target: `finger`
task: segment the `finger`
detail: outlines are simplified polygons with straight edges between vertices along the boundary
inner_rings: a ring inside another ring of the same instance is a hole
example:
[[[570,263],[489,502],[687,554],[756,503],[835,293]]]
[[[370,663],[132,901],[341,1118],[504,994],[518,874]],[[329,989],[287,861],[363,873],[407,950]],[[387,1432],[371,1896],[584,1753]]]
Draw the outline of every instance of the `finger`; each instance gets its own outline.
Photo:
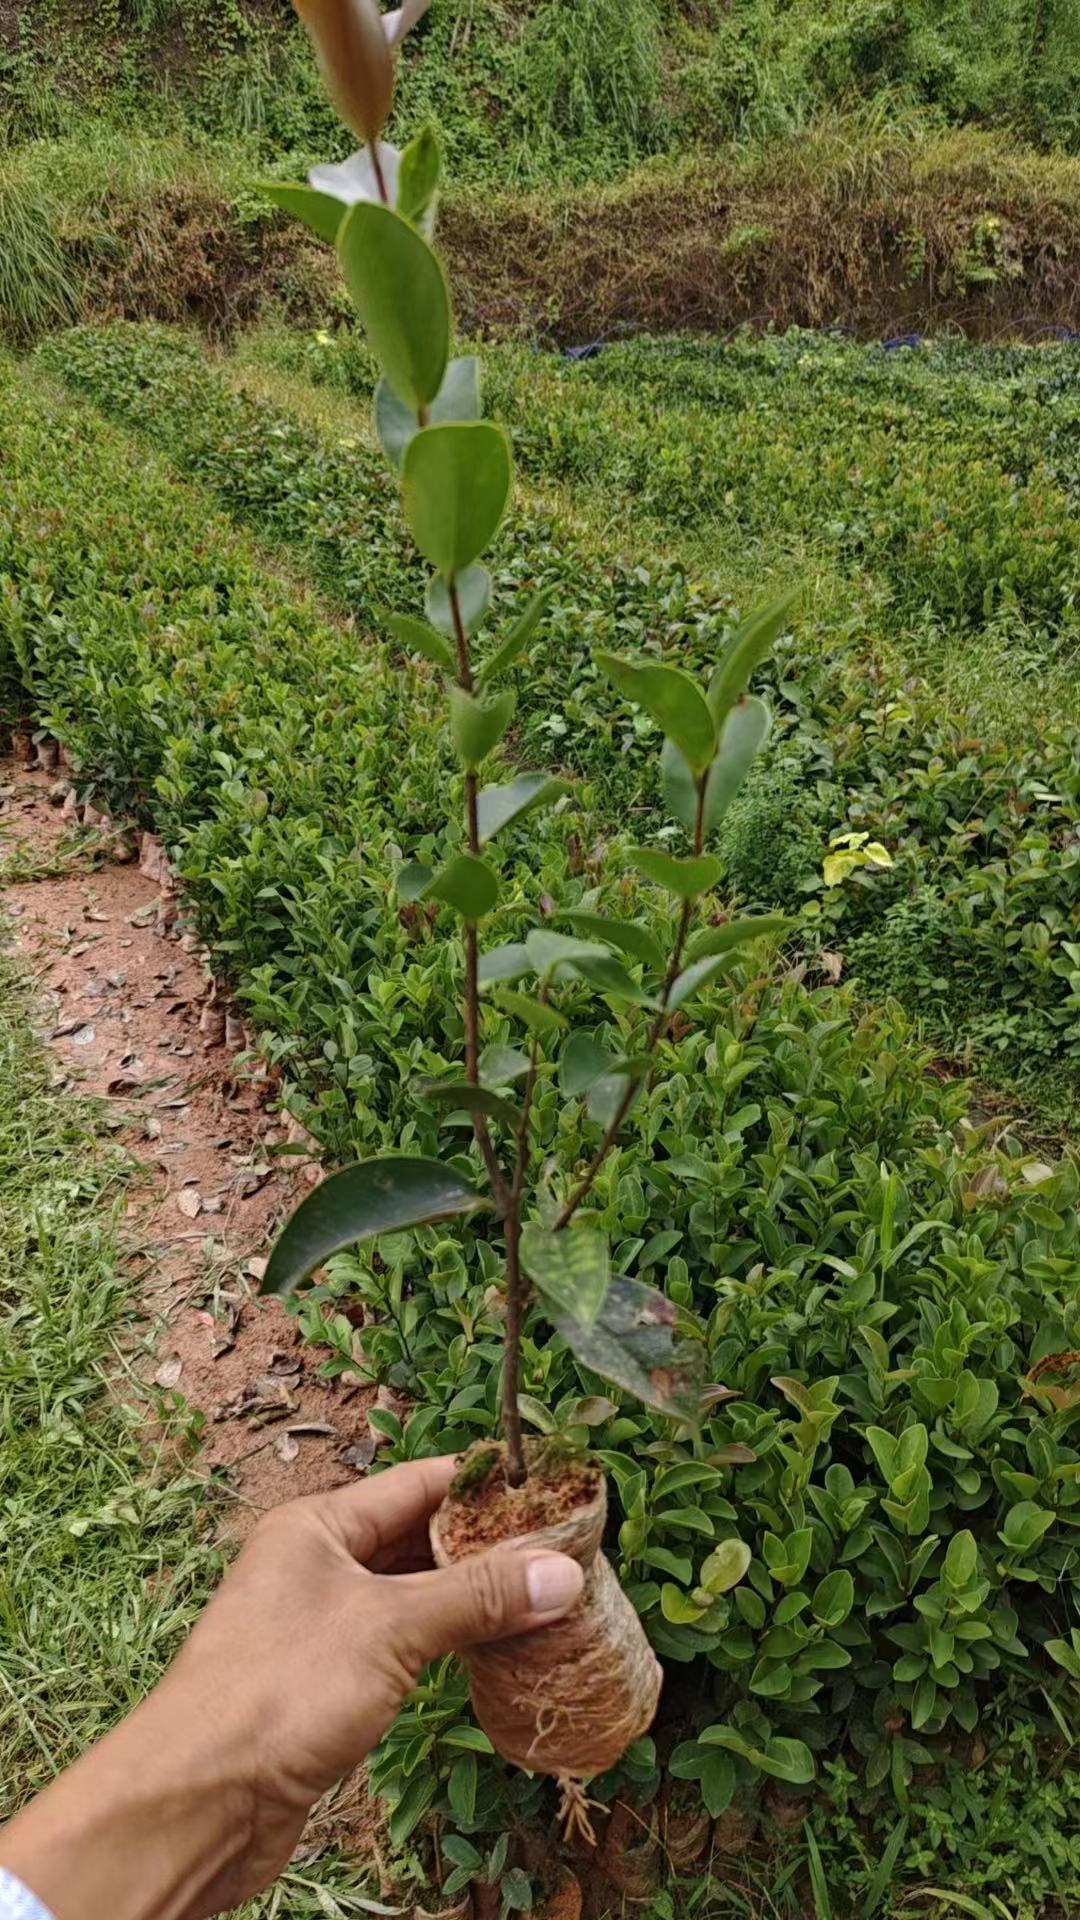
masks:
[[[337,1534],[350,1556],[366,1564],[393,1547],[396,1542],[417,1532],[444,1499],[455,1468],[455,1456],[449,1455],[402,1464],[376,1475],[359,1485],[345,1488],[318,1497],[320,1516]]]
[[[394,1577],[389,1601],[399,1640],[399,1652],[415,1670],[444,1653],[534,1629],[563,1617],[580,1599],[585,1579],[579,1563],[562,1554],[504,1547],[470,1557],[445,1570]]]

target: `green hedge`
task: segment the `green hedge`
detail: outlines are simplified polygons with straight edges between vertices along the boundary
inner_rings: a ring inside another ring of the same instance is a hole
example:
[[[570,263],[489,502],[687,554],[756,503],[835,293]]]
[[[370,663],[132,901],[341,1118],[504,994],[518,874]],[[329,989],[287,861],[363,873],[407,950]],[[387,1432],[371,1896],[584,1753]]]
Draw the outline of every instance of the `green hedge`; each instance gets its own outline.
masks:
[[[971,623],[985,600],[1004,653],[1016,642],[1025,587],[1034,663],[1070,646],[1077,538],[1064,483],[1076,432],[1075,351],[992,356],[987,373],[974,351],[894,355],[796,338],[752,347],[625,347],[571,372],[541,361],[533,395],[521,355],[496,356],[496,398],[514,422],[517,456],[539,477],[573,477],[632,509],[663,509],[666,526],[689,519],[693,498],[734,496],[732,539],[762,538],[771,520],[805,542],[818,523],[844,563],[864,570],[838,593],[828,572],[780,655],[774,686],[779,725],[766,767],[733,814],[727,847],[732,884],[754,903],[807,909],[807,946],[839,950],[877,995],[894,991],[943,1039],[1036,1089],[1049,1067],[1073,1076],[1080,1059],[1080,728],[1062,719],[1020,746],[994,739],[978,709],[949,711],[927,670],[908,671],[879,635],[897,619],[900,585],[908,596],[910,651],[930,660],[957,583]],[[46,346],[42,358],[108,411],[144,432],[184,471],[209,485],[231,513],[288,546],[291,559],[371,629],[385,605],[414,605],[417,586],[380,456],[364,442],[330,435],[232,389],[190,339],[154,328],[76,329]],[[599,824],[657,808],[648,725],[610,697],[591,664],[595,644],[668,649],[700,667],[713,654],[732,612],[717,578],[694,579],[675,563],[614,560],[535,509],[519,511],[497,551],[497,585],[505,597],[542,583],[557,589],[553,612],[519,687],[516,751],[526,765],[560,759],[586,782],[582,800]],[[884,841],[896,861],[891,874],[823,891],[820,859],[832,835],[854,829]],[[1039,499],[1053,492],[1053,541],[1029,541],[1033,496],[1010,514],[1008,456],[1039,468]],[[331,351],[331,376],[363,380],[368,362],[349,344]],[[995,502],[982,548],[972,520],[981,473]],[[656,407],[647,429],[632,426],[629,397]],[[686,385],[695,410],[668,404]],[[852,488],[871,502],[853,519]],[[804,543],[799,564],[824,571]],[[848,594],[847,632],[833,626]],[[1008,594],[990,589],[998,575],[1013,579]],[[931,578],[944,602],[924,606]],[[928,499],[950,501],[934,522]],[[934,552],[919,545],[932,523]],[[862,590],[868,612],[849,611]]]
[[[750,962],[704,1001],[701,1021],[673,1047],[673,1079],[643,1103],[632,1135],[597,1182],[597,1202],[626,1271],[657,1274],[694,1317],[711,1377],[739,1394],[715,1408],[697,1455],[639,1407],[598,1407],[597,1442],[614,1483],[619,1568],[675,1679],[658,1730],[598,1790],[651,1798],[665,1777],[703,1779],[711,1805],[760,1795],[762,1751],[774,1776],[802,1779],[804,1745],[835,1817],[821,1833],[839,1885],[867,1889],[866,1836],[908,1806],[911,1836],[896,1869],[919,1871],[946,1809],[972,1886],[993,1870],[981,1835],[987,1802],[965,1784],[977,1739],[998,1811],[1033,1780],[1035,1738],[1055,1738],[1051,1706],[1069,1712],[1071,1682],[1044,1651],[1075,1620],[1080,1454],[1071,1443],[1074,1411],[1054,1412],[1023,1384],[1033,1362],[1079,1344],[1077,1172],[1034,1164],[1011,1139],[969,1126],[964,1088],[937,1082],[899,1006],[860,1015],[851,997]],[[98,419],[24,377],[0,391],[10,501],[0,536],[0,658],[106,796],[158,825],[176,852],[199,925],[335,1155],[394,1141],[430,1150],[438,1122],[408,1091],[417,1070],[436,1069],[460,1044],[449,951],[416,916],[391,911],[392,877],[402,852],[420,849],[443,782],[429,681],[265,569],[204,499]],[[389,1458],[457,1445],[494,1424],[497,1350],[493,1258],[480,1233],[451,1241],[434,1229],[385,1244],[379,1268],[342,1258],[302,1312],[335,1368],[356,1364],[352,1328],[336,1308],[344,1290],[370,1308],[364,1344],[378,1372],[419,1403],[401,1430],[388,1415]],[[470,1848],[544,1795],[482,1754],[462,1770],[461,1683],[446,1667],[386,1741],[375,1767],[403,1847],[426,1811],[441,1813]],[[555,816],[538,844],[534,899],[513,901],[510,921],[580,896],[586,883],[626,895],[614,837],[601,866],[559,894],[568,817]],[[526,1340],[526,1389],[547,1411],[603,1384],[582,1373],[559,1341]],[[548,1067],[536,1108],[547,1150],[566,1169],[589,1151],[589,1122],[564,1106]],[[732,1594],[710,1593],[710,1554],[736,1533],[753,1549],[750,1579]],[[1056,1885],[1080,1891],[1080,1862],[1054,1834]],[[738,1751],[726,1765],[697,1735],[723,1725]],[[595,1001],[596,1028],[619,1044],[619,1015]],[[489,1009],[484,1039],[508,1037]]]

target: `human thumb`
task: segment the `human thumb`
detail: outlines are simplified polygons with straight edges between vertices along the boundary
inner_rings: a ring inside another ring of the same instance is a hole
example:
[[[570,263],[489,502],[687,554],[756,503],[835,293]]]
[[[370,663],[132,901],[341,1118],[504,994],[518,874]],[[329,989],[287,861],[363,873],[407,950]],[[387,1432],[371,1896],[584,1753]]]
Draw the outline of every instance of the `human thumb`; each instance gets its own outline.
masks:
[[[562,1618],[579,1600],[585,1583],[582,1567],[566,1554],[502,1547],[464,1559],[448,1569],[392,1578],[395,1624],[419,1666],[445,1653],[541,1627]]]

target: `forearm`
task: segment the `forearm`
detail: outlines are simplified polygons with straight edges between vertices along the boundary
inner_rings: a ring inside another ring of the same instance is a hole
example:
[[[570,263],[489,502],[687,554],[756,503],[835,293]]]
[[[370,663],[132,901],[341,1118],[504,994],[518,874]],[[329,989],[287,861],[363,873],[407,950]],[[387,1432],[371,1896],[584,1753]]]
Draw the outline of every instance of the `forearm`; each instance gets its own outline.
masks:
[[[250,1844],[252,1811],[250,1796],[244,1785],[240,1754],[211,1701],[204,1702],[205,1717],[171,1712],[168,1683],[0,1832],[0,1863],[21,1879],[60,1920],[184,1920],[227,1904],[230,1870]]]

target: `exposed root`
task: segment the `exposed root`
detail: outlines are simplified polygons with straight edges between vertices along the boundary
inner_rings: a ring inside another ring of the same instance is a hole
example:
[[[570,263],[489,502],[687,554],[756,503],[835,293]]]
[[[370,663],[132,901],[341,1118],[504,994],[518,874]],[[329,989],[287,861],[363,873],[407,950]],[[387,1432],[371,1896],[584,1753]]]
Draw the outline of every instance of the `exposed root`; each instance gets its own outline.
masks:
[[[590,1817],[590,1810],[600,1810],[604,1804],[587,1797],[584,1783],[569,1776],[559,1776],[557,1780],[561,1795],[559,1812],[564,1842],[569,1843],[575,1836],[594,1848],[597,1844],[597,1836]]]

